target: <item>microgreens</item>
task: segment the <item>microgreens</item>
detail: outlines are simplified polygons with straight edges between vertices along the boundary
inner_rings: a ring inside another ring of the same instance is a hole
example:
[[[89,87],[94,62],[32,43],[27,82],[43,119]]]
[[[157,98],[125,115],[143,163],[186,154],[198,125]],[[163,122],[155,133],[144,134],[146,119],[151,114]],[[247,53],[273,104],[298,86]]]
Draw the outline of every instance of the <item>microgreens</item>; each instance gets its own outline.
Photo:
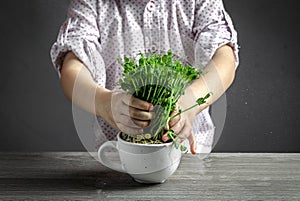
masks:
[[[139,59],[134,58],[124,57],[124,61],[119,60],[120,65],[123,67],[123,78],[119,80],[119,84],[122,89],[135,97],[148,102],[154,105],[154,110],[156,117],[152,121],[150,126],[146,130],[145,134],[138,137],[134,137],[129,134],[126,135],[127,140],[133,140],[138,143],[144,143],[144,140],[148,140],[149,143],[161,141],[162,136],[165,132],[164,126],[167,128],[169,138],[175,143],[175,147],[179,148],[184,152],[188,149],[176,140],[178,136],[175,134],[173,130],[169,129],[168,122],[176,116],[199,105],[204,104],[211,94],[209,93],[204,97],[197,99],[196,104],[184,110],[180,110],[175,116],[170,117],[171,112],[176,109],[176,104],[181,96],[183,95],[187,86],[191,84],[193,80],[198,79],[202,71],[196,69],[189,65],[183,65],[181,61],[173,59],[173,55],[171,51],[169,51],[165,54],[151,54],[146,56],[142,53],[138,53]],[[153,137],[149,139],[149,133]]]

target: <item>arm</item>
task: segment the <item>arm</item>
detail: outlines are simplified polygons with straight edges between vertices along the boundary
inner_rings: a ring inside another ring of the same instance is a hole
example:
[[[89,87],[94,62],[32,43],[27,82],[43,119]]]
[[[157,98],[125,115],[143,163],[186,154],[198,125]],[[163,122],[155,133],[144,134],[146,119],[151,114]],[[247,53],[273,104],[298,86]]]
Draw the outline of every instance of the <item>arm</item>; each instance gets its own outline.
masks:
[[[217,100],[225,91],[229,88],[233,81],[235,76],[235,59],[234,55],[233,50],[230,46],[224,45],[216,50],[211,61],[204,69],[206,73],[198,79],[193,82],[187,89],[185,95],[179,100],[178,105],[181,109],[185,109],[194,104],[199,97],[204,97],[206,94],[211,92],[213,95],[207,100],[207,104],[201,105],[178,116],[173,119],[169,123],[172,130],[181,138],[189,140],[191,153],[196,154],[196,142],[195,137],[192,132],[192,125],[197,114]],[[164,142],[168,140],[167,133],[163,137]],[[175,112],[170,115],[174,115],[178,112],[174,111]]]
[[[66,21],[61,27],[58,37],[51,50],[51,55],[53,63],[61,77],[61,85],[66,96],[76,105],[80,108],[86,111],[103,118],[113,127],[129,134],[136,134],[141,132],[142,128],[149,124],[149,120],[153,116],[148,110],[152,108],[150,104],[130,97],[124,93],[115,93],[105,88],[106,76],[106,71],[103,59],[99,51],[101,47],[99,42],[100,32],[97,21],[98,17],[98,5],[99,1],[95,0],[71,0]],[[101,80],[94,81],[95,76],[101,78]]]
[[[196,1],[195,6],[193,32],[195,35],[195,39],[196,64],[203,64],[206,66],[204,70],[206,73],[190,85],[185,92],[185,95],[179,100],[178,104],[181,109],[185,109],[194,104],[197,98],[203,97],[208,93],[212,92],[213,94],[207,101],[208,104],[205,104],[188,111],[174,118],[170,122],[170,126],[178,136],[183,139],[188,138],[190,145],[190,149],[192,153],[196,153],[196,142],[194,134],[192,132],[192,125],[196,115],[219,98],[233,82],[235,75],[236,64],[238,64],[238,56],[237,35],[230,17],[225,10],[222,0],[216,0],[214,1]],[[168,140],[167,135],[164,135],[164,139]],[[175,110],[171,115],[177,114]],[[225,45],[221,44],[230,44],[233,46]]]
[[[97,85],[94,81],[89,71],[79,59],[75,56],[73,52],[68,52],[64,60],[61,71],[61,85],[65,95],[68,99],[81,108],[86,111],[101,117],[105,117],[104,111],[107,111],[107,104],[110,100],[110,91],[104,88]],[[97,111],[94,104],[90,101],[93,96],[97,102],[101,102],[104,104],[98,104]],[[75,87],[75,82],[77,83],[76,86],[76,95],[74,91]]]
[[[89,71],[79,59],[70,51],[65,57],[61,71],[61,84],[66,97],[72,101],[76,105],[82,109],[103,118],[105,120],[113,127],[127,133],[137,134],[142,132],[141,128],[146,127],[151,119],[153,114],[148,111],[151,110],[151,105],[144,101],[131,97],[124,93],[114,94],[112,91],[98,85],[93,79]]]
[[[203,97],[208,93],[212,92],[212,96],[208,99],[207,104],[202,105],[195,110],[196,114],[200,112],[205,108],[210,105],[214,102],[230,87],[233,82],[235,75],[235,71],[236,67],[234,54],[232,49],[229,45],[225,45],[217,49],[211,60],[204,70],[206,73],[197,80],[189,87],[193,94],[197,97]]]

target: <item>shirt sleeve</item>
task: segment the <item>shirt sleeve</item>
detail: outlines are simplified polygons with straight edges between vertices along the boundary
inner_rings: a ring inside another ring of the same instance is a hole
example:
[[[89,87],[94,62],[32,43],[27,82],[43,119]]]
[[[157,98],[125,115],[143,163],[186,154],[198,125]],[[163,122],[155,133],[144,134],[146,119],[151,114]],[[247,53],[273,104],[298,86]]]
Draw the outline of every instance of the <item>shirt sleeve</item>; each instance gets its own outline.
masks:
[[[239,47],[237,41],[237,33],[233,25],[231,18],[225,10],[222,0],[201,0],[203,1],[198,0],[195,9],[195,19],[193,29],[194,34],[195,32],[195,51],[196,61],[195,63],[201,66],[205,66],[211,59],[217,49],[223,45],[228,44],[233,48],[236,61],[236,68],[239,63],[238,51],[239,53]]]
[[[98,13],[97,8],[97,0],[71,0],[69,6],[67,18],[63,24],[60,28],[58,36],[56,41],[53,45],[50,52],[52,61],[54,66],[58,73],[60,78],[60,72],[65,55],[68,51],[72,51],[84,64],[90,72],[92,76],[98,84],[104,86],[105,84],[105,67],[103,59],[100,53],[101,49],[100,40],[100,34],[97,23],[97,17]]]

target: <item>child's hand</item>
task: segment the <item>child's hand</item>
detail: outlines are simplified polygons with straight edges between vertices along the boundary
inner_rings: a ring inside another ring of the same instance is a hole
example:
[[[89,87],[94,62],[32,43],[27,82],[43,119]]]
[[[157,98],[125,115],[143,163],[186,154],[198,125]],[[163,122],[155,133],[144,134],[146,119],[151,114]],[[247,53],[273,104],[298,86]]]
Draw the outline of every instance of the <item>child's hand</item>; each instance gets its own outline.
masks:
[[[181,114],[172,119],[169,123],[169,128],[173,130],[174,132],[178,137],[177,141],[182,142],[186,139],[190,140],[189,141],[190,146],[190,150],[192,154],[196,154],[196,145],[197,145],[195,137],[192,131],[192,125],[195,118],[195,116],[193,113],[189,112],[185,112]],[[168,133],[167,133],[163,135],[163,141],[165,141],[169,140],[168,135]],[[178,110],[174,110],[171,115],[171,117],[177,114],[178,112]]]
[[[188,108],[195,103],[196,98],[195,97],[192,92],[188,87],[185,92],[185,95],[182,96],[177,103],[177,106],[175,110],[170,114],[171,119],[169,122],[169,129],[172,129],[177,136],[178,136],[177,141],[182,142],[186,139],[188,139],[190,146],[190,150],[192,154],[196,154],[196,147],[197,143],[194,135],[192,131],[192,126],[198,111],[196,107],[180,114],[180,115],[174,116],[179,112],[179,109],[184,110]],[[167,141],[169,140],[168,135],[168,133],[167,133],[163,135],[163,141]],[[176,116],[173,118],[171,117]]]
[[[151,111],[153,108],[152,104],[129,95],[127,93],[120,91],[116,92],[111,92],[111,98],[110,105],[107,105],[108,109],[107,113],[108,117],[105,118],[112,126],[127,134],[131,135],[142,134],[143,132],[143,128],[147,127],[150,123],[151,119],[153,119],[154,115]]]

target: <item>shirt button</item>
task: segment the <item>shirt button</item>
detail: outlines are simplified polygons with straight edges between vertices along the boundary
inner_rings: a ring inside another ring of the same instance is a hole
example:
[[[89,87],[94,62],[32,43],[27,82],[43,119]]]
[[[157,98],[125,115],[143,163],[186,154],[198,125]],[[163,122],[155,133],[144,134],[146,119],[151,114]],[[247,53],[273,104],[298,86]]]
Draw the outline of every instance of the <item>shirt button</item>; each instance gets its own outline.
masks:
[[[155,50],[157,50],[155,45],[152,45],[151,48],[151,52],[153,53],[157,51]]]
[[[154,1],[150,1],[147,6],[148,11],[150,12],[154,11],[155,7],[155,5]]]

